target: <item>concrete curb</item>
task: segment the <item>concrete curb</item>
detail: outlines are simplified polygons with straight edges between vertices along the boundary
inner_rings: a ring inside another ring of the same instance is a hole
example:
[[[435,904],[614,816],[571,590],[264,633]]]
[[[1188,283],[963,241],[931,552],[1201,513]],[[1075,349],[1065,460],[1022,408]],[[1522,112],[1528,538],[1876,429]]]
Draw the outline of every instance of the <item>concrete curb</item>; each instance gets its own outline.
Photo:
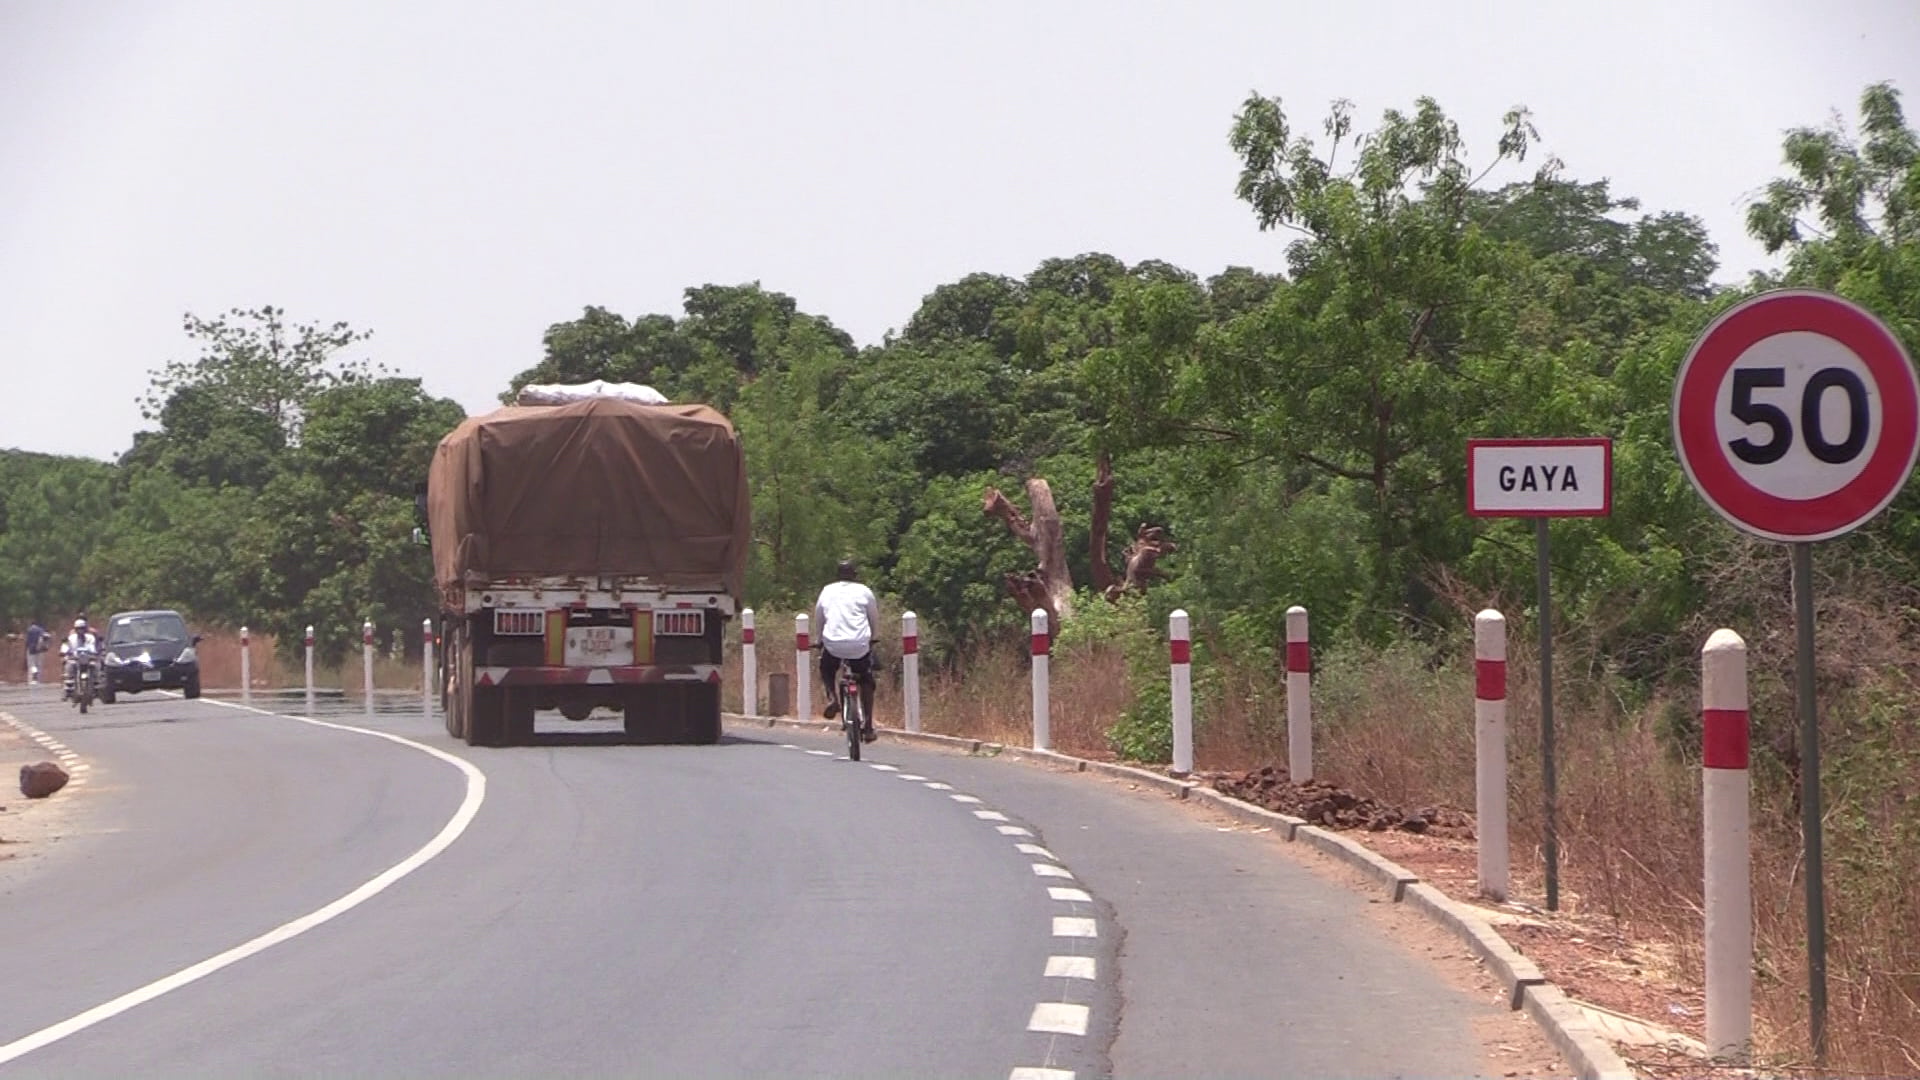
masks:
[[[1578,1008],[1559,988],[1549,985],[1535,985],[1526,987],[1523,1004],[1527,1013],[1542,1029],[1584,1080],[1636,1080],[1635,1075],[1611,1045],[1597,1034]]]
[[[1393,901],[1400,902],[1407,887],[1418,883],[1418,877],[1382,856],[1344,836],[1312,825],[1303,825],[1295,829],[1295,839],[1309,844],[1352,865],[1380,881],[1386,886]]]
[[[1572,1065],[1581,1080],[1637,1080],[1633,1072],[1563,991],[1548,982],[1535,964],[1501,937],[1490,922],[1402,867],[1354,840],[1288,815],[1273,812],[1189,780],[1181,780],[1136,767],[1075,757],[1048,750],[1036,750],[943,735],[877,728],[883,737],[975,753],[987,751],[1013,759],[1067,766],[1149,784],[1182,799],[1202,802],[1239,820],[1271,829],[1290,841],[1302,841],[1361,870],[1387,887],[1393,901],[1406,903],[1462,940],[1507,988],[1509,1009],[1524,1009]],[[727,719],[773,727],[783,726],[837,734],[835,724],[722,713]]]

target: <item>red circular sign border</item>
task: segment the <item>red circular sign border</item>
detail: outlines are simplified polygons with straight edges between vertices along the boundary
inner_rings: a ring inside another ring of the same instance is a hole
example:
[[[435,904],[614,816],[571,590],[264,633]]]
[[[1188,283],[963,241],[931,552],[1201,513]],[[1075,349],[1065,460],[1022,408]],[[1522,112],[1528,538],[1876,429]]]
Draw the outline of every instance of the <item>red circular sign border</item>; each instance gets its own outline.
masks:
[[[1675,446],[1689,480],[1713,509],[1745,530],[1770,539],[1792,542],[1827,539],[1854,529],[1883,509],[1900,492],[1920,450],[1920,382],[1901,342],[1873,314],[1843,298],[1813,290],[1775,290],[1750,298],[1721,314],[1697,339],[1677,372],[1672,408]],[[1713,412],[1721,379],[1743,353],[1764,338],[1792,331],[1812,332],[1835,340],[1861,358],[1873,375],[1882,403],[1881,437],[1865,469],[1843,488],[1816,499],[1794,500],[1772,495],[1750,484],[1733,469],[1720,446]],[[1907,431],[1904,450],[1888,433]],[[1797,523],[1793,531],[1777,527],[1783,518]]]

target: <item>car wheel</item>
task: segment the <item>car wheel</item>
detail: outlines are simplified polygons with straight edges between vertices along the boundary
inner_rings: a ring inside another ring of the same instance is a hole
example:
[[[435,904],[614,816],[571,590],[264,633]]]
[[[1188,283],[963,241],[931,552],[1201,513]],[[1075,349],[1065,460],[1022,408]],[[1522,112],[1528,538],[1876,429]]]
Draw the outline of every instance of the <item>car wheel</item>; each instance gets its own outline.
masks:
[[[198,699],[201,695],[200,679],[197,676],[190,679],[185,683],[184,690],[184,696],[189,699]]]
[[[102,685],[99,697],[102,703],[110,705],[116,703],[116,692],[110,681]]]

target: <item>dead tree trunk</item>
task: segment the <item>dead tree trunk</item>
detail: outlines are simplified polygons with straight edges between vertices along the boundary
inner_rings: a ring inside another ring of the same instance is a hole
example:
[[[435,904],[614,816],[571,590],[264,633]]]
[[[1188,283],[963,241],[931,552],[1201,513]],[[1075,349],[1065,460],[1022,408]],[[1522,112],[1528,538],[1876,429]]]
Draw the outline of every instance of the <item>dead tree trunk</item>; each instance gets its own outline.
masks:
[[[1098,458],[1096,477],[1093,485],[1090,521],[1090,563],[1093,588],[1102,595],[1111,596],[1115,585],[1109,563],[1107,547],[1114,483],[1109,455],[1103,452]]]
[[[1062,524],[1048,482],[1036,476],[1026,481],[1025,487],[1032,515],[1031,520],[1021,514],[997,488],[987,488],[982,512],[1001,519],[1033,553],[1038,564],[1036,570],[1006,576],[1007,589],[1029,611],[1037,607],[1047,610],[1050,625],[1056,633],[1063,619],[1072,617],[1072,582],[1065,555]]]

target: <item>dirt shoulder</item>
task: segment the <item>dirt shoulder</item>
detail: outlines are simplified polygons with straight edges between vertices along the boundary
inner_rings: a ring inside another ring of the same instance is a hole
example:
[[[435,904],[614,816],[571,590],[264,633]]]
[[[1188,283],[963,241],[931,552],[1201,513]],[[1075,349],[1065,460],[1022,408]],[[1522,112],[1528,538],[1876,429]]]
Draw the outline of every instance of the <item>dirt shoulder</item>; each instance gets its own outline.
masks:
[[[0,713],[0,791],[0,892],[12,887],[42,864],[43,858],[61,845],[85,834],[88,800],[95,790],[87,784],[70,784],[46,799],[28,799],[19,792],[18,777],[21,766],[56,759],[10,722],[8,714]]]

